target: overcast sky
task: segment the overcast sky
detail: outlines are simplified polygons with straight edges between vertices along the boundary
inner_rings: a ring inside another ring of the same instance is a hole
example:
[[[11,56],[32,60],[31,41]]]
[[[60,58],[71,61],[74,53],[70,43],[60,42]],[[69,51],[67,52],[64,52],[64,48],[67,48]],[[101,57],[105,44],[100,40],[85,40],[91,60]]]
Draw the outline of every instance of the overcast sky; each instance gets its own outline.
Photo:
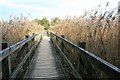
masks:
[[[110,9],[114,8],[118,6],[118,1],[120,0],[0,0],[0,20],[1,18],[4,19],[8,19],[6,20],[10,19],[10,16],[20,16],[21,12],[24,16],[28,16],[29,12],[30,14],[29,19],[39,18],[40,20],[42,17],[46,17],[50,19],[50,18],[55,17],[65,18],[67,15],[72,16],[76,15],[77,16],[81,15],[86,10],[94,9],[95,8],[100,4],[101,4],[103,8],[107,2],[110,2],[109,6],[109,10]]]

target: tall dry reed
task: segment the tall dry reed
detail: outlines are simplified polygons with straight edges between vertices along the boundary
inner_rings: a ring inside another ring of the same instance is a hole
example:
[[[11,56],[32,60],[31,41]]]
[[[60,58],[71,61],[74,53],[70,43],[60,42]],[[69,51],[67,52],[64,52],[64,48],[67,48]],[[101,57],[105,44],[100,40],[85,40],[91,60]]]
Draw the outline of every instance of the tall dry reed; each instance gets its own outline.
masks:
[[[119,46],[118,48],[118,15],[115,11],[116,8],[110,11],[105,11],[104,13],[100,13],[100,12],[96,10],[98,9],[87,12],[82,16],[78,17],[74,16],[75,17],[70,17],[70,16],[65,19],[55,27],[50,30],[52,30],[56,33],[60,35],[64,35],[66,39],[67,39],[78,45],[79,45],[79,42],[86,42],[86,50],[87,50],[106,60],[111,63],[119,67],[120,67],[120,53],[118,53],[118,51],[120,48]],[[106,8],[108,5],[109,4],[106,4]]]
[[[13,17],[11,20],[7,21],[4,20],[0,21],[0,27],[2,27],[2,41],[6,41],[11,45],[12,45],[24,39],[25,39],[25,35],[29,35],[30,37],[33,33],[37,33],[44,29],[43,26],[39,25],[33,21],[28,20],[27,17],[22,16],[20,17]]]

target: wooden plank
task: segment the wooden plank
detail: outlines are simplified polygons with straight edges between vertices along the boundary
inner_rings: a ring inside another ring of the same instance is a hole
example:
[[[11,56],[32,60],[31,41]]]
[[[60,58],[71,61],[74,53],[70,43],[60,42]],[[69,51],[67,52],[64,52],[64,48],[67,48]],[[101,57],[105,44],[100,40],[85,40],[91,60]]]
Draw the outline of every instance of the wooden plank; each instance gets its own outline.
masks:
[[[50,46],[52,46],[49,42],[49,37],[48,37],[44,35],[43,38],[43,39],[40,45],[39,45],[37,50],[36,51],[36,57],[34,57],[34,60],[27,73],[26,74],[25,78],[35,78],[44,79],[42,78],[47,79],[47,78],[50,79],[58,79],[62,77],[63,79],[64,77],[62,71],[62,70],[59,65],[55,57],[56,57],[55,52],[55,50]]]

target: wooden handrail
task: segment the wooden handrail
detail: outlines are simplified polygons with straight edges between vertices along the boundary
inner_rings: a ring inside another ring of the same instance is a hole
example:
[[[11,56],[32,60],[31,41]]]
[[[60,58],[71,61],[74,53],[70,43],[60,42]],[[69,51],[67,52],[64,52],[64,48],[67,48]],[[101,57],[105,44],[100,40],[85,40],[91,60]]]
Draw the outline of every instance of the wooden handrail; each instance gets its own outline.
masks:
[[[10,55],[10,54],[18,49],[28,42],[34,38],[39,34],[42,32],[39,33],[34,35],[26,39],[19,42],[14,45],[10,46],[7,48],[1,51],[0,52],[0,61],[1,61],[6,57]]]
[[[76,51],[79,53],[74,53],[75,55],[80,56],[80,58],[82,59],[78,59],[76,63],[80,62],[78,61],[81,60],[83,61],[80,63],[84,64],[85,68],[88,70],[88,69],[92,69],[93,68],[95,70],[91,70],[91,71],[95,72],[93,71],[97,72],[96,71],[95,67],[96,68],[99,70],[101,71],[99,72],[104,72],[101,74],[105,74],[108,78],[114,78],[119,80],[120,78],[120,69],[117,67],[104,60],[92,53],[91,53],[84,49],[71,42],[64,38],[59,36],[58,35],[51,32],[50,34],[51,40],[53,44],[57,50],[57,52],[67,54],[66,58],[67,56],[68,58],[70,57],[69,54],[71,53],[66,51],[66,47],[65,47],[66,45],[70,46],[72,50]],[[100,78],[98,74],[95,73],[94,77],[93,75],[92,75],[88,77],[92,77],[91,76],[94,78],[95,77]],[[74,65],[75,68],[76,66],[74,64],[74,63],[73,64],[72,62],[70,63]],[[88,63],[90,64],[86,66],[87,63]],[[80,75],[82,75],[81,73],[83,72],[81,72]],[[78,64],[77,68],[79,66]],[[89,73],[90,70],[88,71]],[[84,77],[86,76],[81,76]],[[93,67],[91,68],[89,67]],[[65,46],[62,46],[63,45]],[[90,72],[91,73],[93,72]]]
[[[1,57],[0,55],[0,61],[1,61],[5,58],[11,54],[12,54],[12,52],[16,51],[18,49],[31,40],[35,37],[35,36],[36,35],[32,36],[24,40],[17,43],[16,44],[9,47],[0,52]]]
[[[18,52],[18,54],[16,55],[20,56],[18,55],[19,53],[21,57],[19,58],[21,59],[17,59],[18,61],[17,60],[18,63],[14,69],[13,71],[12,69],[12,73],[9,69],[10,73],[11,72],[10,74],[7,70],[7,73],[9,73],[9,76],[6,76],[5,73],[2,72],[6,69],[2,70],[0,70],[0,73],[3,73],[1,75],[5,76],[1,78],[3,79],[8,78],[17,78],[17,77],[19,73],[19,71],[20,73],[22,68],[23,72],[28,68],[29,65],[28,64],[30,63],[31,59],[34,54],[35,50],[40,42],[42,38],[42,33],[44,32],[41,32],[37,34],[33,34],[33,36],[26,38],[26,39],[19,42],[14,45],[10,46],[2,51],[0,53],[0,63],[4,62],[3,61],[8,63],[3,63],[6,65],[7,64],[9,66],[11,66],[11,60],[9,59],[10,60],[6,59],[11,56],[12,54],[13,56],[13,53],[19,49],[19,50],[23,52]],[[9,68],[7,67],[3,65],[2,64],[2,68],[6,68],[4,67]],[[26,67],[25,66],[26,69],[24,69],[24,67],[25,65]],[[31,43],[33,44],[28,44]],[[23,53],[24,51],[24,55]]]

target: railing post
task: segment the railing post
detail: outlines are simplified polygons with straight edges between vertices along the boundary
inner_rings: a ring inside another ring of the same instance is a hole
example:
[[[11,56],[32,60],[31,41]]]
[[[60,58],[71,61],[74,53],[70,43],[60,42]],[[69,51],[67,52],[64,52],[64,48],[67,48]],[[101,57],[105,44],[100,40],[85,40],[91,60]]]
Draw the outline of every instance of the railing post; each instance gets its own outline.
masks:
[[[47,31],[47,36],[50,36],[48,29]]]
[[[58,42],[58,39],[56,35],[55,38],[56,36],[55,40],[57,40],[55,41],[58,45],[57,41]],[[57,33],[56,34],[57,36]]]
[[[28,42],[26,43],[26,54],[28,53]],[[29,65],[29,62],[30,60],[28,60],[28,62],[27,62],[27,67]],[[25,36],[26,39],[30,36],[28,35]],[[29,58],[30,59],[30,58]]]
[[[81,58],[81,55],[78,55],[78,72],[82,75],[80,76],[84,76],[84,66],[83,62]],[[78,46],[84,49],[85,49],[86,45],[86,43],[84,42],[79,42],[79,45]]]
[[[8,60],[9,72],[9,77],[11,74],[11,58],[12,57],[8,56]]]
[[[53,44],[53,40],[51,39],[53,39],[53,35],[51,31],[50,33],[50,40]]]
[[[118,54],[120,60],[120,47],[119,48],[120,42],[120,0],[118,3],[118,34],[119,32],[118,37]],[[120,61],[118,62],[118,66],[120,66]]]
[[[31,35],[34,36],[36,34],[34,33]],[[33,42],[35,39],[36,38],[33,38]]]
[[[83,48],[84,50],[86,47],[86,42],[79,42],[79,47]]]
[[[98,77],[93,67],[89,61],[83,57],[81,57],[81,59],[83,63],[83,64],[87,70],[88,74],[89,72],[88,77],[92,77],[91,78],[93,77],[97,79],[98,79]],[[80,42],[79,44],[79,48],[80,47],[84,49],[86,48],[86,42]],[[87,76],[86,75],[86,77],[87,77]]]
[[[26,44],[26,55],[28,51],[28,41]],[[27,39],[29,36],[30,35],[26,35],[25,38]]]
[[[11,74],[11,61],[10,54],[8,57],[2,60],[2,79],[6,78],[10,78],[9,77]],[[6,49],[8,47],[8,43],[7,42],[3,42],[5,43],[2,43],[2,50]],[[6,66],[4,66],[5,64]],[[6,67],[6,69],[4,68]],[[4,70],[5,70],[5,71],[4,72]]]
[[[64,38],[64,35],[61,35],[62,38]]]
[[[61,42],[61,49],[64,53],[64,45],[62,41]],[[62,38],[64,38],[64,35],[61,35]]]

